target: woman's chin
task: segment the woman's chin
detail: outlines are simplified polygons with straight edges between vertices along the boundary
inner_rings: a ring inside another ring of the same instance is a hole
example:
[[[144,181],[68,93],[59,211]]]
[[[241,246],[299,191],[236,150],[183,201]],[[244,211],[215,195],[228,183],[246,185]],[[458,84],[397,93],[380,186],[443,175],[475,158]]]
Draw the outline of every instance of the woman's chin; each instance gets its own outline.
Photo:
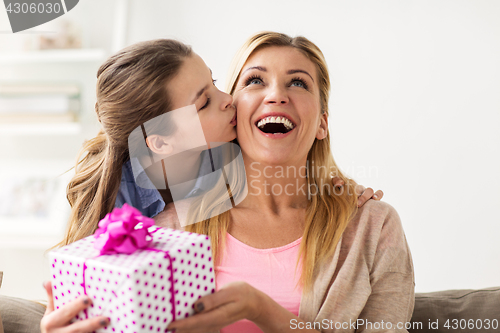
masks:
[[[252,158],[255,162],[260,163],[263,165],[278,165],[285,166],[294,165],[294,161],[296,156],[294,156],[293,152],[287,149],[281,149],[278,151],[274,150],[270,150],[264,149],[266,150],[261,150]],[[293,159],[290,157],[294,157]]]

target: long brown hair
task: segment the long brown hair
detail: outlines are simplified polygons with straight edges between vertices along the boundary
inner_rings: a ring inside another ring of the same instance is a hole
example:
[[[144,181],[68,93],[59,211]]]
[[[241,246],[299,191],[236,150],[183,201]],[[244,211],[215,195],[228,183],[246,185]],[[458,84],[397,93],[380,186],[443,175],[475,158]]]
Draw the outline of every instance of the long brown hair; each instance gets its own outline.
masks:
[[[311,290],[319,267],[333,255],[343,233],[349,222],[357,210],[357,197],[354,190],[356,183],[345,176],[339,169],[332,156],[330,146],[330,138],[329,134],[322,140],[315,140],[308,154],[307,163],[308,167],[315,166],[314,172],[307,172],[307,178],[308,184],[315,184],[319,190],[326,186],[331,186],[332,173],[345,181],[345,187],[338,193],[319,191],[312,195],[306,213],[305,229],[300,247],[300,254],[297,263],[302,259],[302,271],[299,283],[303,285],[305,290]],[[263,48],[272,46],[291,47],[297,49],[315,64],[319,80],[320,100],[322,113],[329,113],[328,105],[330,85],[329,73],[324,56],[319,48],[305,37],[291,37],[282,33],[270,32],[262,32],[250,37],[241,48],[233,60],[226,89],[228,93],[233,94],[242,69],[248,58],[257,51]],[[230,212],[225,212],[205,221],[187,226],[188,231],[206,234],[211,237],[215,263],[219,265],[222,255],[225,235],[230,223]]]
[[[118,52],[102,64],[97,73],[96,102],[95,109],[102,128],[96,137],[85,142],[77,158],[74,175],[67,187],[67,198],[71,206],[70,217],[65,237],[59,245],[65,245],[95,233],[100,220],[113,209],[120,185],[122,165],[129,159],[128,138],[133,130],[145,122],[171,110],[171,99],[166,88],[167,82],[177,74],[185,58],[192,55],[191,47],[174,40],[159,39],[134,44]],[[173,129],[163,128],[163,132]]]

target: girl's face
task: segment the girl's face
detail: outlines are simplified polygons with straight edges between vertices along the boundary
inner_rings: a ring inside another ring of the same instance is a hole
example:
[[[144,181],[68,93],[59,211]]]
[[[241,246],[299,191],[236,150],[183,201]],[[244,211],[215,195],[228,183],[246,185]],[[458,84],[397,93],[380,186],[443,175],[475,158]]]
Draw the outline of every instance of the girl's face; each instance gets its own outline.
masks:
[[[304,163],[308,153],[315,139],[324,139],[327,134],[327,121],[326,114],[321,113],[319,88],[316,67],[303,53],[292,47],[278,47],[272,46],[259,50],[250,56],[241,70],[239,79],[236,85],[234,96],[234,104],[238,111],[237,128],[238,140],[244,153],[250,160],[270,164],[293,165]]]
[[[173,109],[176,109],[195,104],[206,141],[211,147],[216,146],[217,141],[220,143],[232,141],[236,138],[236,111],[232,104],[233,101],[231,96],[221,91],[215,86],[211,71],[204,62],[201,57],[194,53],[191,56],[186,58],[178,74],[167,85],[167,90],[172,99]]]

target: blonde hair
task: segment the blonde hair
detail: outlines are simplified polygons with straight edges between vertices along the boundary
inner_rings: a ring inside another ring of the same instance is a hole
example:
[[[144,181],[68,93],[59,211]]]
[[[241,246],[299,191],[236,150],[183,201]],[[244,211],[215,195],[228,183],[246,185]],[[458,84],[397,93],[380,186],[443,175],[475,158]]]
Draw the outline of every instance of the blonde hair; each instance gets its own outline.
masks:
[[[165,85],[178,73],[186,57],[191,56],[192,52],[190,47],[174,40],[159,39],[137,43],[122,50],[108,59],[98,70],[96,92],[97,101],[95,107],[102,129],[95,138],[85,142],[77,158],[74,175],[67,187],[67,198],[71,206],[71,212],[65,237],[59,245],[66,245],[95,233],[100,220],[113,209],[121,181],[122,165],[129,159],[128,140],[130,133],[141,124],[166,112],[171,109],[171,99]],[[174,127],[170,124],[160,124],[157,129],[163,134],[173,131]]]
[[[317,166],[316,171],[307,173],[308,186],[315,185],[317,189],[322,189],[326,186],[331,186],[332,176],[328,171],[334,170],[336,175],[346,182],[340,194],[319,191],[311,197],[306,213],[305,228],[299,251],[300,255],[297,264],[302,260],[302,270],[299,282],[305,290],[312,290],[313,284],[319,268],[325,261],[332,257],[343,233],[351,219],[357,210],[357,197],[354,190],[356,183],[346,177],[337,167],[330,150],[330,138],[329,134],[322,140],[315,140],[308,154],[307,161],[307,166]],[[320,49],[305,37],[291,37],[282,33],[270,32],[262,32],[250,37],[241,48],[233,60],[229,73],[227,88],[228,93],[233,94],[242,69],[248,58],[257,51],[270,46],[289,47],[297,49],[316,65],[320,97],[321,112],[329,115],[328,105],[330,85],[329,75],[325,59]],[[187,226],[186,230],[211,236],[214,261],[216,266],[220,263],[226,234],[230,223],[230,213],[228,211],[219,215],[195,224]]]

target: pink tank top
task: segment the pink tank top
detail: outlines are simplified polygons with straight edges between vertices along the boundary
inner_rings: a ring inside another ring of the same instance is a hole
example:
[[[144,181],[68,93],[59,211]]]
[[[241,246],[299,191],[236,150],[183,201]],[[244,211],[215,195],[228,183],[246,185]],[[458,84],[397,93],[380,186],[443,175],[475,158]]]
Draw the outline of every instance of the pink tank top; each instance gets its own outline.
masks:
[[[279,304],[292,313],[298,315],[302,292],[302,288],[296,285],[300,277],[302,267],[300,262],[295,272],[295,267],[298,256],[299,247],[302,237],[289,244],[277,248],[261,249],[254,248],[243,243],[226,232],[226,251],[223,255],[221,264],[218,268],[218,272],[216,276],[216,290],[228,283],[235,281],[244,281],[268,295]],[[245,333],[262,332],[253,322],[244,319],[221,329],[220,333]]]

